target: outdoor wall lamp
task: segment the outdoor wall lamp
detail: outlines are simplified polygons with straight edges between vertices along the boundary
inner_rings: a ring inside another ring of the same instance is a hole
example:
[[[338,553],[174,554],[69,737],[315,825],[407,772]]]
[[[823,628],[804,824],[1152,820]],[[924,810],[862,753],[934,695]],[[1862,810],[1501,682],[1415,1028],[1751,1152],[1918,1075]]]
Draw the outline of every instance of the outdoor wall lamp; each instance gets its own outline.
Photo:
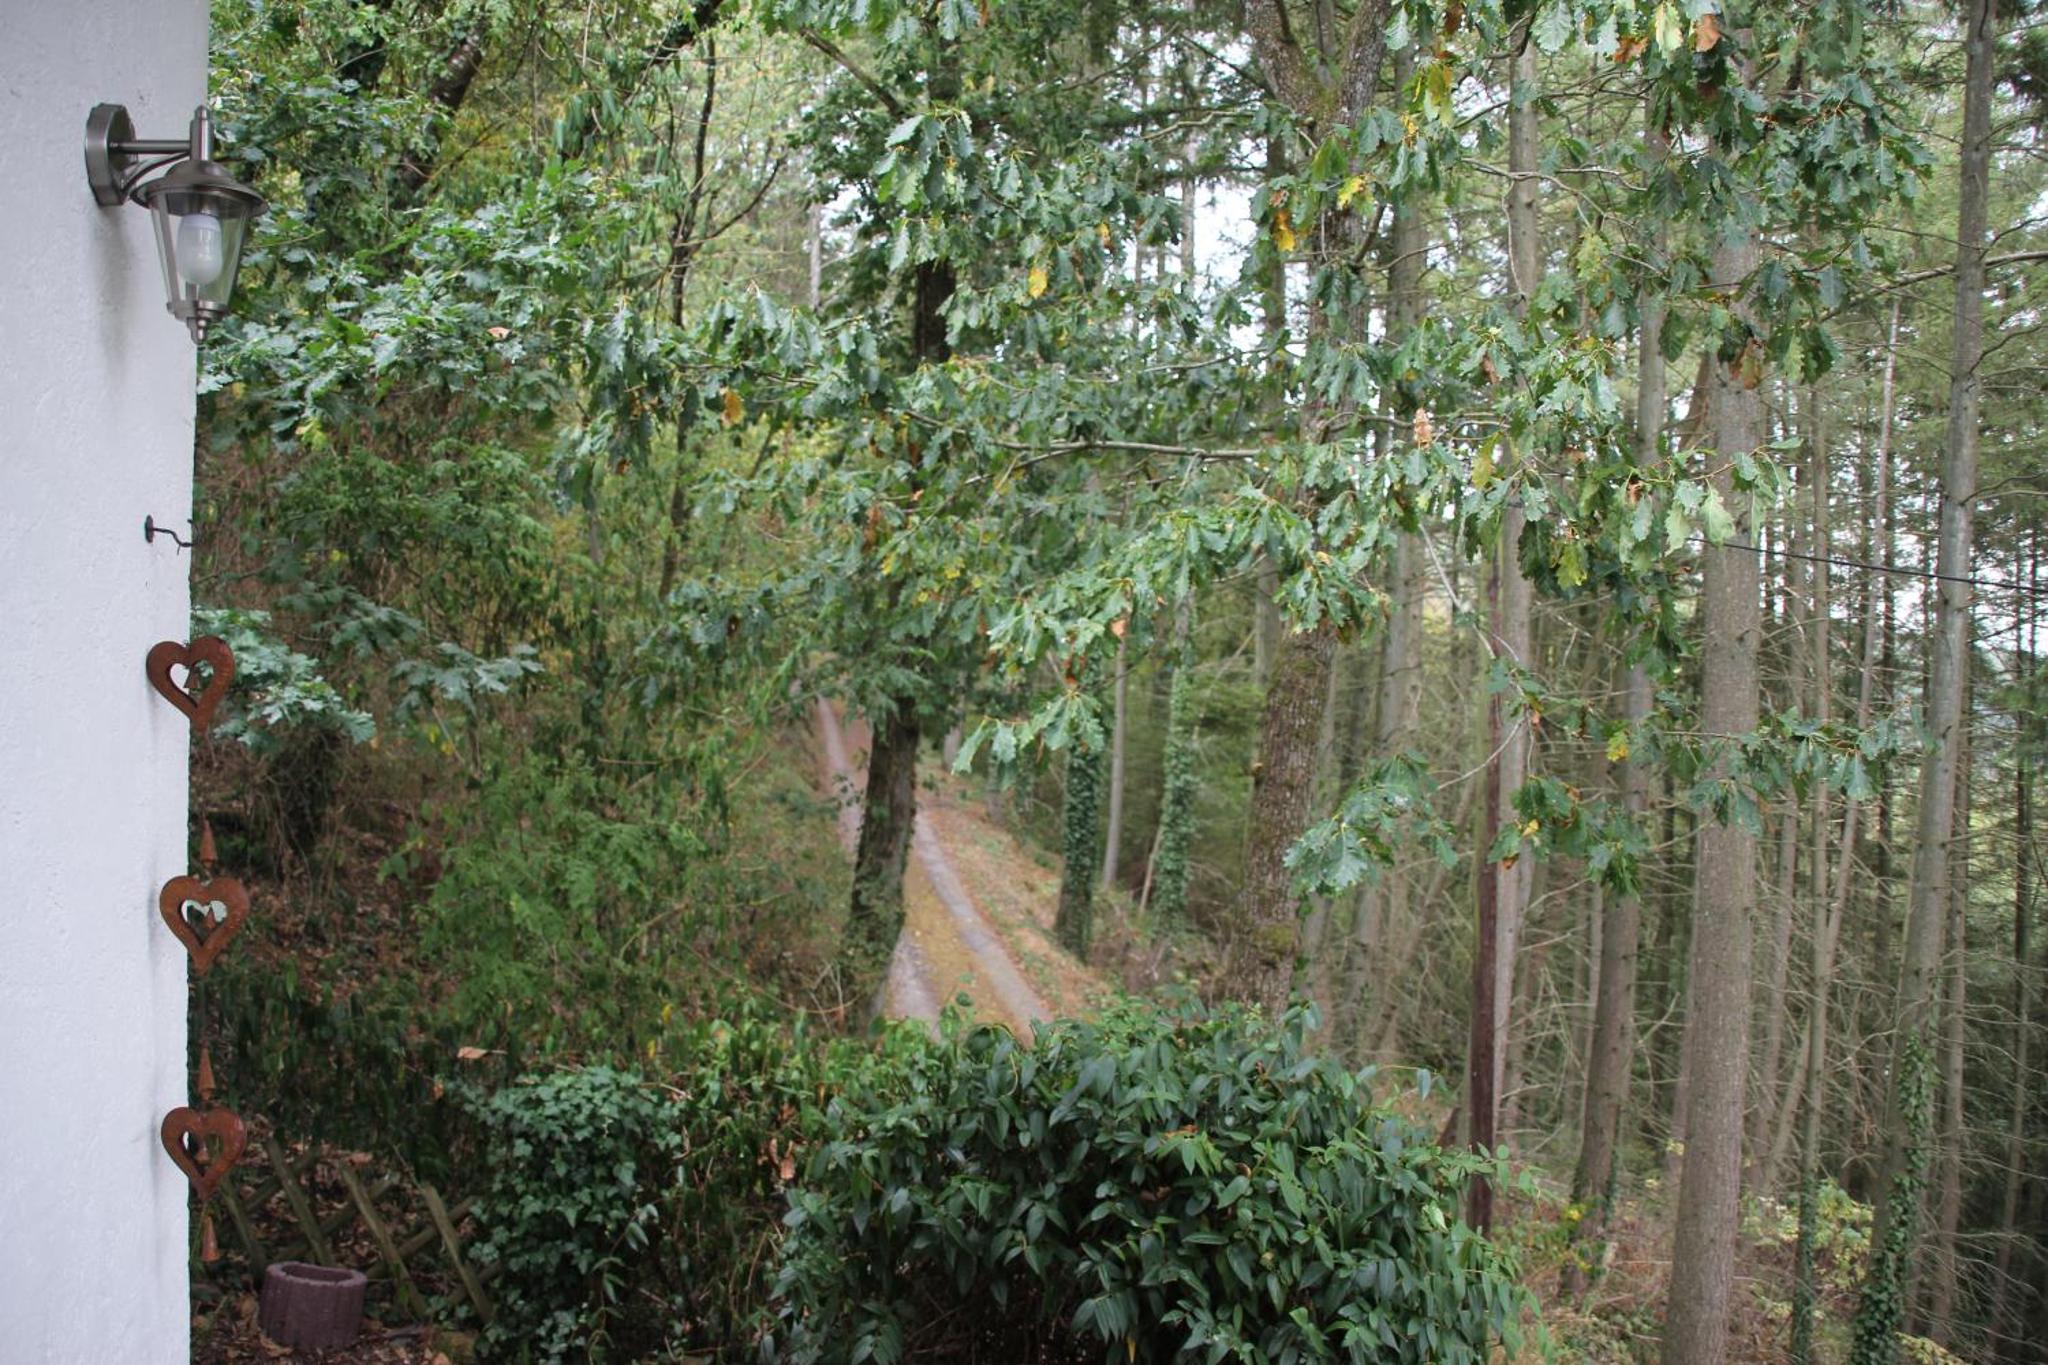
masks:
[[[249,224],[268,207],[259,193],[232,178],[213,158],[211,114],[205,105],[196,109],[187,140],[138,140],[124,105],[100,103],[88,116],[85,156],[89,184],[99,205],[112,207],[130,199],[152,213],[170,313],[185,322],[195,343],[203,340],[210,325],[227,312]],[[168,165],[175,168],[145,183],[144,177]]]

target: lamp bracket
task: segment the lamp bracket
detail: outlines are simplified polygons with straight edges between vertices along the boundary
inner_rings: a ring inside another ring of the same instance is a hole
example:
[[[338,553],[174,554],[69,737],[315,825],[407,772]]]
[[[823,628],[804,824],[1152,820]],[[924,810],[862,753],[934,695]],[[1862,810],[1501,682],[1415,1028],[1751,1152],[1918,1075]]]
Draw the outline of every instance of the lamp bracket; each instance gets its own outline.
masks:
[[[94,107],[89,116],[85,144],[85,158],[88,180],[97,204],[113,207],[124,202],[140,175],[155,167],[192,155],[189,139],[137,139],[126,106],[105,102]],[[138,167],[141,158],[157,159]]]

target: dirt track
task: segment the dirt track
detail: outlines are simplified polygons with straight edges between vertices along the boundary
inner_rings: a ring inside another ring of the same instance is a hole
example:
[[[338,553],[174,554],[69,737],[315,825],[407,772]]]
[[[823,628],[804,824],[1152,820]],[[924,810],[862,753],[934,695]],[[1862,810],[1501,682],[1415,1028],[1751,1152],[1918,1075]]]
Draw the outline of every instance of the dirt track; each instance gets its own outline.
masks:
[[[912,864],[905,877],[906,919],[889,970],[890,1014],[935,1021],[941,1001],[963,990],[983,1014],[997,1017],[1024,1035],[1035,1021],[1053,1018],[1054,1012],[1025,977],[1001,935],[990,926],[955,871],[935,822],[921,808],[914,827]],[[820,700],[815,711],[830,785],[838,798],[841,840],[851,853],[859,834],[861,777],[854,764],[846,733],[831,705]]]

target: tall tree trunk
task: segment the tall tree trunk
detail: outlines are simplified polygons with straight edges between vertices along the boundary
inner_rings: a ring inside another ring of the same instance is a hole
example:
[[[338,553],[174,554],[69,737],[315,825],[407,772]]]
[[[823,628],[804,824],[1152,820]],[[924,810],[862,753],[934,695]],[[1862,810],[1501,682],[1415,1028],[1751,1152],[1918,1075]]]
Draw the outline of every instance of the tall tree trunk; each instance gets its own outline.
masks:
[[[1307,827],[1317,768],[1317,745],[1336,635],[1326,627],[1283,635],[1267,688],[1252,784],[1244,882],[1238,911],[1227,948],[1226,975],[1231,996],[1277,1009],[1285,1004],[1292,979],[1298,939],[1298,901],[1284,856]]]
[[[1966,728],[1958,783],[1956,853],[1950,868],[1945,952],[1947,959],[1941,1055],[1942,1131],[1936,1198],[1936,1236],[1929,1268],[1926,1335],[1943,1348],[1953,1348],[1959,1276],[1959,1240],[1962,1198],[1962,1168],[1968,1136],[1965,1127],[1964,1067],[1965,1063],[1966,950],[1965,930],[1969,883],[1971,746]]]
[[[1104,754],[1100,746],[1089,749],[1073,746],[1068,751],[1063,811],[1064,869],[1057,906],[1055,930],[1061,945],[1085,962],[1092,934],[1093,896],[1100,869],[1102,829],[1101,786]]]
[[[2041,708],[2034,695],[2039,664],[2038,614],[2028,620],[2027,640],[2018,665],[2026,687],[2021,723],[2015,736],[2014,795],[2013,949],[2012,956],[2013,1080],[2004,1157],[2004,1180],[1989,1320],[1992,1332],[2014,1340],[2020,1335],[2019,1312],[2015,1310],[2012,1291],[2013,1247],[2019,1232],[2020,1199],[2026,1176],[2028,1114],[2037,1092],[2030,1075],[2030,923],[2035,875],[2032,814],[2033,784],[2031,774],[2039,759],[2038,738]],[[2030,539],[2030,585],[2038,592],[2041,586],[2039,530]]]
[[[1793,907],[1797,900],[1798,840],[1802,825],[1797,799],[1786,799],[1778,817],[1778,840],[1776,876],[1771,894],[1766,966],[1763,989],[1753,1006],[1761,1014],[1762,1037],[1756,1074],[1750,1089],[1755,1098],[1751,1106],[1745,1146],[1745,1170],[1753,1173],[1764,1159],[1773,1118],[1782,1049],[1791,955]]]
[[[1798,1186],[1798,1217],[1791,1339],[1794,1365],[1806,1365],[1813,1360],[1815,1310],[1818,1302],[1816,1267],[1821,1140],[1825,1116],[1829,1013],[1836,950],[1854,876],[1861,802],[1853,796],[1846,799],[1831,886],[1816,901],[1812,941],[1811,997],[1794,1085],[1789,1088],[1766,1168],[1765,1188],[1772,1188],[1789,1140],[1795,1112],[1804,1114]],[[1871,475],[1875,501],[1865,524],[1875,530],[1888,522],[1889,469],[1900,309],[1895,301],[1889,331],[1880,400],[1880,426]],[[1855,720],[1859,732],[1868,727],[1872,708],[1881,632],[1879,592],[1890,593],[1887,585],[1867,584]],[[1803,1104],[1793,1103],[1803,1090]]]
[[[887,714],[871,718],[871,739],[846,936],[840,959],[850,999],[863,1000],[880,987],[904,922],[903,881],[915,818],[916,761],[921,737],[915,714],[906,705]]]
[[[671,230],[668,278],[671,326],[681,328],[688,280],[702,247],[701,221],[707,180],[708,142],[718,95],[718,62],[715,35],[704,34],[704,87],[692,142],[691,182]],[[690,511],[688,468],[689,435],[698,417],[695,403],[679,403],[674,428],[677,467],[668,505],[668,530],[664,540],[660,571],[658,599],[666,603],[677,578]]]
[[[1634,1044],[1634,1007],[1642,905],[1637,894],[1608,893],[1603,902],[1593,1026],[1581,1126],[1581,1145],[1572,1185],[1572,1201],[1584,1214],[1572,1227],[1573,1250],[1565,1265],[1566,1292],[1581,1294],[1604,1264],[1615,1182],[1621,1118],[1628,1089]],[[1652,698],[1650,680],[1641,663],[1627,667],[1624,714],[1632,734],[1649,718]],[[1624,801],[1631,818],[1639,822],[1647,816],[1653,778],[1646,763],[1630,760],[1623,775]],[[1651,411],[1661,418],[1662,394]],[[1639,422],[1649,400],[1639,399]],[[1648,443],[1654,448],[1658,433],[1652,427]],[[1645,319],[1645,334],[1649,335],[1654,324]]]
[[[842,952],[842,969],[855,989],[862,992],[880,987],[904,921],[903,883],[916,817],[916,762],[922,736],[917,697],[897,696],[875,717],[863,805],[863,822],[857,845],[846,940]],[[950,357],[943,311],[956,285],[951,263],[935,260],[918,265],[914,279],[911,351],[914,364],[944,364]]]
[[[1503,825],[1517,820],[1512,803],[1529,770],[1529,729],[1521,718],[1508,725],[1499,693],[1488,698],[1487,808],[1482,821],[1479,914],[1467,1104],[1473,1146],[1484,1151],[1494,1147],[1514,994],[1515,962],[1534,864],[1525,857],[1505,865],[1486,856]],[[1517,312],[1527,314],[1543,269],[1537,194],[1538,155],[1537,52],[1525,24],[1510,72],[1509,185],[1507,199],[1509,289]],[[1490,646],[1493,657],[1530,668],[1530,586],[1521,571],[1519,545],[1525,517],[1518,502],[1511,502],[1503,516],[1489,580]],[[1470,1221],[1483,1231],[1491,1224],[1491,1190],[1485,1180],[1475,1180],[1468,1205]]]
[[[1281,646],[1283,626],[1278,597],[1279,586],[1278,569],[1262,551],[1257,556],[1254,575],[1254,681],[1260,689],[1267,686]],[[1276,354],[1288,329],[1286,261],[1276,256],[1261,280],[1261,323],[1266,344]],[[1266,139],[1264,171],[1268,184],[1288,173],[1287,149],[1279,134],[1273,133]]]
[[[1194,708],[1190,692],[1192,602],[1184,596],[1176,608],[1171,666],[1173,675],[1168,700],[1157,849],[1152,870],[1148,871],[1147,909],[1155,909],[1161,922],[1174,923],[1185,913],[1189,878],[1189,854],[1194,828],[1195,779],[1193,745]]]
[[[1966,66],[1949,410],[1941,482],[1937,564],[1939,574],[1925,719],[1928,735],[1921,776],[1905,943],[1883,1132],[1885,1148],[1869,1271],[1856,1329],[1855,1365],[1878,1365],[1896,1358],[1896,1337],[1904,1309],[1902,1283],[1915,1238],[1918,1196],[1927,1161],[1930,1028],[1941,953],[1969,661],[1972,524],[1977,484],[1991,102],[1994,48],[1992,0],[1970,0],[1965,19]]]
[[[1128,674],[1126,641],[1119,637],[1114,664],[1113,699],[1113,720],[1110,740],[1108,804],[1100,871],[1100,884],[1105,891],[1113,888],[1117,880],[1124,819],[1128,707]]]
[[[1581,1144],[1573,1179],[1573,1202],[1584,1214],[1572,1227],[1574,1246],[1565,1264],[1565,1291],[1581,1295],[1604,1265],[1618,1171],[1618,1150],[1635,1046],[1635,1010],[1642,907],[1639,893],[1608,893],[1601,906],[1600,946],[1581,1120]],[[1634,437],[1636,464],[1649,469],[1661,461],[1669,402],[1667,369],[1662,347],[1664,304],[1653,291],[1642,301]],[[1652,706],[1652,684],[1643,665],[1629,664],[1624,685],[1624,716],[1632,736],[1647,718]],[[1635,760],[1623,772],[1623,799],[1629,817],[1640,826],[1648,819],[1653,778],[1648,765]],[[1652,158],[1660,161],[1668,152],[1668,139],[1656,122],[1654,103],[1645,102],[1646,146]],[[1652,259],[1663,257],[1667,235],[1661,223],[1653,230]]]
[[[1254,767],[1244,884],[1231,921],[1224,987],[1231,995],[1276,1009],[1285,1004],[1298,944],[1297,900],[1284,856],[1307,826],[1318,766],[1315,751],[1336,637],[1328,625],[1285,634],[1274,649]],[[1354,120],[1372,101],[1385,51],[1386,0],[1362,0],[1347,23],[1341,50],[1311,55],[1299,48],[1280,0],[1251,0],[1244,13],[1254,49],[1275,93],[1293,112],[1311,122],[1328,113],[1340,124]],[[1329,269],[1348,271],[1361,233],[1356,213],[1338,206],[1307,227]],[[1348,308],[1317,307],[1311,310],[1307,330],[1312,345],[1357,322]],[[1344,413],[1312,401],[1303,415],[1302,429],[1316,439],[1327,439]]]
[[[1372,756],[1382,759],[1412,739],[1420,720],[1423,581],[1423,551],[1418,535],[1402,532],[1392,548],[1389,616],[1381,636],[1372,743]],[[1397,863],[1361,885],[1354,900],[1340,1006],[1349,1016],[1340,1033],[1356,1053],[1366,1054],[1389,1012],[1384,1006],[1397,993],[1381,990],[1381,1010],[1367,1009],[1367,997],[1376,984],[1398,980],[1407,967],[1389,948],[1407,940],[1408,889],[1405,870]],[[1419,202],[1420,188],[1410,184],[1393,205],[1386,305],[1390,344],[1397,344],[1420,324],[1425,309],[1423,287],[1429,240]],[[1393,56],[1394,88],[1405,88],[1415,69],[1412,46]],[[1382,452],[1392,443],[1382,434]]]
[[[1756,838],[1739,824],[1703,819],[1696,838],[1695,907],[1688,976],[1688,1012],[1683,1064],[1688,1098],[1663,1357],[1667,1365],[1719,1365],[1725,1358],[1740,1188],[1745,1082],[1747,1076],[1751,939],[1758,867]],[[1755,732],[1759,715],[1760,566],[1752,550],[1715,545],[1703,551],[1701,728],[1709,745],[1725,745]],[[1749,542],[1747,499],[1736,497],[1727,462],[1759,445],[1761,397],[1744,383],[1740,356],[1710,364],[1707,398],[1716,471],[1711,478],[1735,521],[1734,541]],[[1734,298],[1737,316],[1748,314],[1748,282],[1758,266],[1758,242],[1751,228],[1716,249],[1712,279]],[[1711,770],[1726,773],[1731,761],[1725,752],[1714,757]]]

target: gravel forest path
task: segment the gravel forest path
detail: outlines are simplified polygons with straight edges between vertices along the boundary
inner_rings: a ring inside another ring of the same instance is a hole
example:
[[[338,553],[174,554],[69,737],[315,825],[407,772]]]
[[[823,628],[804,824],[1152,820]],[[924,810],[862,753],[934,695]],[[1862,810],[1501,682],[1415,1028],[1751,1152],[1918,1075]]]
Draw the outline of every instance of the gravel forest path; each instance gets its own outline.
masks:
[[[1085,1002],[1093,981],[1053,946],[1046,930],[1057,882],[989,819],[940,793],[921,786],[905,888],[906,918],[887,977],[890,1015],[934,1021],[944,1002],[965,993],[977,1014],[1005,1024],[1027,1038],[1034,1022],[1055,1018]],[[859,835],[866,735],[859,726],[844,724],[829,703],[815,706],[824,780],[838,801],[838,831],[850,855]],[[1008,914],[990,915],[978,901],[998,896]]]

